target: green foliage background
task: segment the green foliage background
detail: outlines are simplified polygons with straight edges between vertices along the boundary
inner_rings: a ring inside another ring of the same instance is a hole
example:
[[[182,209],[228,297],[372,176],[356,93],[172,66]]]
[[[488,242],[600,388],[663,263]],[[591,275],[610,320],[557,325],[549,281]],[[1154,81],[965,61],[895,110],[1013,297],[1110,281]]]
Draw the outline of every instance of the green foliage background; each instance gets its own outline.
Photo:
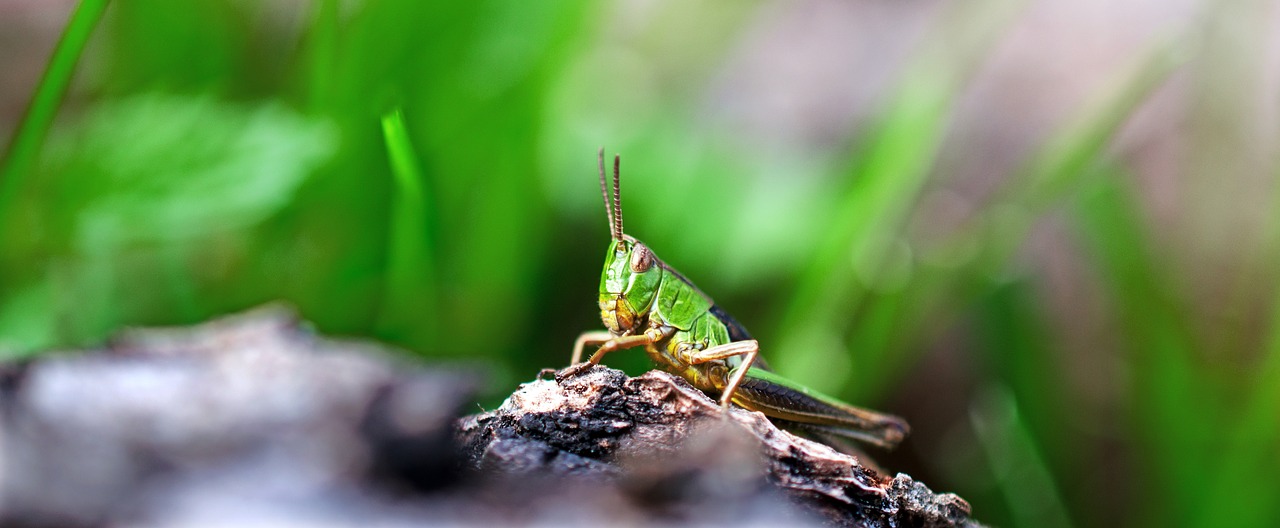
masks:
[[[286,300],[325,334],[376,337],[431,362],[475,362],[489,371],[494,398],[547,367],[565,365],[575,334],[600,326],[594,300],[607,232],[594,170],[598,145],[623,154],[626,225],[757,333],[777,370],[827,392],[908,417],[916,435],[884,463],[971,499],[978,519],[997,525],[1274,526],[1280,524],[1280,314],[1274,270],[1280,262],[1274,179],[1246,193],[1268,197],[1247,229],[1215,223],[1214,186],[1235,176],[1238,153],[1223,136],[1222,108],[1250,109],[1231,95],[1232,41],[1260,42],[1266,28],[1242,32],[1226,23],[1269,10],[1265,3],[1202,6],[1189,26],[1149,40],[1146,53],[1076,107],[954,225],[931,224],[929,204],[952,183],[939,158],[963,94],[1026,5],[1010,0],[955,3],[937,11],[867,118],[825,145],[757,145],[707,114],[707,88],[767,3],[666,3],[636,15],[636,3],[369,0],[359,2],[261,3],[220,0],[83,0],[70,19],[22,121],[13,124],[0,178],[0,350],[9,358],[100,343],[120,326],[186,324],[275,300]],[[1197,87],[1183,103],[1192,117],[1178,164],[1186,184],[1175,205],[1187,220],[1177,227],[1157,224],[1120,131],[1172,81]],[[1043,255],[1051,244],[1088,295],[1074,303],[1051,299]],[[643,371],[643,356],[619,354],[609,364]],[[1220,235],[1243,244],[1224,253],[1207,250]]]

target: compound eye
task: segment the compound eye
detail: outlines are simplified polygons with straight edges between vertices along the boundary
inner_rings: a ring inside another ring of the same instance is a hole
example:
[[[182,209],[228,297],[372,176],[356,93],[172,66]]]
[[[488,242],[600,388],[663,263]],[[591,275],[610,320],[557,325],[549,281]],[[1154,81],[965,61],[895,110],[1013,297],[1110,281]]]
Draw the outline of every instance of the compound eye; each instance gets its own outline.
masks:
[[[637,244],[633,247],[630,263],[630,270],[636,273],[642,273],[650,269],[654,262],[654,257],[647,247],[642,244]]]

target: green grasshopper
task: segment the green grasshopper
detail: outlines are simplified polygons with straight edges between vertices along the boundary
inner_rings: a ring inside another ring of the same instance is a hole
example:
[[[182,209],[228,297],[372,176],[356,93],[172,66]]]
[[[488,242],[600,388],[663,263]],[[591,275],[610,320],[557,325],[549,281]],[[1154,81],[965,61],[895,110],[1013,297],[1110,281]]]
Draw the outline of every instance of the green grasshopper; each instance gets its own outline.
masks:
[[[647,245],[623,232],[619,169],[620,158],[615,155],[613,169],[613,198],[611,203],[606,180],[604,150],[599,151],[600,183],[612,236],[607,252],[599,290],[599,306],[606,331],[585,332],[576,340],[570,369],[564,375],[575,375],[596,364],[609,352],[642,346],[655,363],[714,397],[727,410],[731,403],[765,414],[782,427],[822,436],[833,435],[864,441],[887,449],[896,446],[909,431],[903,419],[858,408],[807,388],[770,371],[759,353],[759,345],[744,328],[684,276],[658,258]],[[586,346],[600,346],[586,363],[579,363]]]

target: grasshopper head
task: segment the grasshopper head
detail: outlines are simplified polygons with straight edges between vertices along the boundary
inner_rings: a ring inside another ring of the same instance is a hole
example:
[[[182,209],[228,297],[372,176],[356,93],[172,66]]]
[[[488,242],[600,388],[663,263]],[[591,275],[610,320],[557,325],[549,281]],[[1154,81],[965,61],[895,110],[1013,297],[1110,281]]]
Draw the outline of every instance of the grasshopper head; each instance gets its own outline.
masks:
[[[633,329],[646,319],[658,289],[662,273],[662,266],[657,265],[657,259],[648,247],[631,237],[625,236],[612,241],[607,252],[599,290],[599,303],[602,319],[607,328],[615,335],[621,335]]]
[[[601,186],[611,230],[612,240],[607,252],[599,290],[599,304],[603,322],[612,334],[621,335],[632,331],[646,320],[659,286],[663,270],[656,256],[641,242],[623,233],[619,173],[619,157],[615,156],[613,178],[613,199],[611,203],[605,177],[604,154],[603,147],[599,152],[599,166]]]

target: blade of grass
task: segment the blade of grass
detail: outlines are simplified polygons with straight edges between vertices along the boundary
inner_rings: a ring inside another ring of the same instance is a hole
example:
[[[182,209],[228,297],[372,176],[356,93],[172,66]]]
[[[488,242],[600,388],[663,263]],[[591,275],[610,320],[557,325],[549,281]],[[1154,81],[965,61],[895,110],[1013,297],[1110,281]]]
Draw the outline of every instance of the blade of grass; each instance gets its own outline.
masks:
[[[8,204],[22,187],[31,170],[32,165],[51,126],[57,110],[69,86],[79,59],[87,42],[108,4],[108,0],[82,0],[74,10],[63,33],[59,38],[47,67],[33,95],[31,102],[22,118],[5,155],[3,168],[0,172],[0,215],[4,215]]]
[[[853,328],[848,343],[858,365],[858,386],[870,380],[887,380],[915,359],[913,354],[889,354],[870,350],[875,344],[898,343],[904,348],[927,334],[920,331],[920,321],[937,321],[953,306],[966,303],[992,288],[992,278],[1000,275],[1032,227],[1046,210],[1079,190],[1100,173],[1092,167],[1105,156],[1108,145],[1131,115],[1187,58],[1175,39],[1158,42],[1131,67],[1121,68],[1119,77],[1073,115],[1078,116],[1061,128],[1040,147],[978,218],[935,247],[918,248],[936,262],[948,262],[947,266],[918,265],[905,291],[867,296],[865,312],[882,312],[876,305],[886,302],[896,306],[893,321],[878,319],[873,327],[861,321]]]
[[[861,167],[852,174],[853,183],[838,204],[825,239],[808,269],[803,273],[796,291],[787,304],[782,318],[779,348],[785,350],[805,350],[806,354],[788,354],[774,361],[780,371],[822,371],[814,366],[831,363],[833,356],[846,354],[839,345],[851,315],[865,293],[867,276],[859,277],[856,271],[872,274],[880,267],[879,255],[895,242],[905,214],[925,181],[941,140],[951,93],[947,89],[927,81],[909,84],[889,111]],[[847,380],[813,380],[828,385],[819,390],[833,390]],[[797,360],[808,360],[814,365],[796,364]],[[858,266],[851,265],[856,255]]]
[[[429,209],[430,197],[400,109],[396,109],[382,117],[382,130],[393,177],[391,216],[388,231],[386,275],[379,319],[379,331],[386,336],[404,338],[413,333],[413,342],[428,343],[436,336],[436,322],[439,316],[435,286],[436,269],[429,234]]]
[[[1051,474],[1030,437],[1017,401],[1006,389],[997,385],[989,388],[976,404],[970,418],[974,429],[983,448],[995,481],[1003,495],[1014,526],[1039,527],[1068,527],[1072,524],[1056,488]]]
[[[1133,66],[1121,69],[1121,77],[1102,96],[1088,104],[1078,113],[1080,117],[1061,129],[1031,159],[1019,178],[1015,178],[1001,193],[1000,204],[1026,212],[1042,211],[1066,195],[1079,189],[1081,181],[1097,173],[1089,169],[1103,156],[1112,139],[1131,116],[1176,69],[1187,61],[1187,53],[1177,40],[1167,40],[1159,42]],[[989,225],[980,227],[988,236],[982,246],[988,250],[983,253],[988,273],[1000,269],[1034,223],[1035,214],[1017,214],[983,218]]]
[[[1246,403],[1236,422],[1226,429],[1226,437],[1218,449],[1230,455],[1223,457],[1222,465],[1211,472],[1211,484],[1202,487],[1206,496],[1203,503],[1215,506],[1198,509],[1189,526],[1273,526],[1280,522],[1280,507],[1273,498],[1280,495],[1280,482],[1274,477],[1280,470],[1280,465],[1274,462],[1276,449],[1280,444],[1280,295],[1276,295],[1277,302],[1273,311],[1270,334],[1257,374],[1250,379]]]
[[[934,259],[967,268],[959,272],[949,269],[942,270],[942,276],[961,276],[975,280],[980,290],[986,290],[992,276],[1000,274],[1029,231],[1045,211],[1085,188],[1103,174],[1098,169],[1113,139],[1131,116],[1187,59],[1177,40],[1169,39],[1155,45],[1131,67],[1121,68],[1119,77],[1072,115],[1078,116],[1060,128],[1043,144],[976,219],[935,248],[924,248],[927,252],[942,257]],[[947,285],[939,283],[924,289],[930,290]]]
[[[851,183],[842,193],[812,265],[802,274],[795,294],[786,305],[780,324],[780,349],[803,350],[807,353],[782,355],[776,362],[780,371],[821,371],[813,366],[831,363],[836,356],[847,352],[828,344],[843,342],[843,334],[870,281],[880,274],[910,211],[929,176],[949,119],[952,100],[994,38],[1022,4],[1016,1],[994,0],[977,4],[967,4],[940,26],[930,47],[910,66],[893,101],[888,106],[865,150],[854,155],[849,176]],[[847,380],[814,380],[827,386],[817,388],[836,391]]]
[[[1131,114],[1185,62],[1186,55],[1174,39],[1159,42],[1133,66],[1121,69],[1120,77],[1073,115],[1078,116],[1046,141],[978,219],[936,247],[923,249],[936,256],[930,260],[951,262],[948,266],[920,265],[905,291],[869,295],[864,315],[849,336],[849,348],[856,357],[857,383],[843,393],[859,400],[888,384],[915,356],[910,345],[922,338],[921,321],[932,321],[940,327],[953,306],[965,305],[999,285],[998,279],[1038,218],[1048,209],[1103,175],[1097,168],[1112,140]],[[1078,460],[1071,446],[1058,441],[1038,444],[1051,468],[1069,469],[1071,460]],[[1052,439],[1056,421],[1067,419],[1060,413],[1045,416],[1031,425],[1031,441]],[[1041,387],[1044,402],[1067,401],[1061,385]],[[887,345],[897,350],[897,354],[874,350]],[[890,320],[872,316],[888,312]],[[1052,412],[1052,405],[1047,409],[1038,409],[1036,413]],[[1063,479],[1069,474],[1050,474]]]
[[[868,297],[857,324],[846,342],[849,349],[853,366],[841,395],[854,402],[869,403],[869,399],[884,393],[896,383],[895,376],[887,375],[891,365],[901,364],[901,357],[894,357],[894,353],[907,347],[904,341],[911,338],[911,333],[903,331],[903,324],[918,327],[919,321],[910,319],[910,314],[916,306],[911,303],[916,300],[909,290],[873,294]]]
[[[1001,286],[999,277],[1035,222],[1045,211],[1104,175],[1096,167],[1125,121],[1186,59],[1173,40],[1158,43],[1132,67],[1121,69],[1120,77],[1073,115],[1079,116],[1058,131],[1037,151],[991,206],[974,222],[932,251],[950,266],[919,264],[907,288],[902,292],[875,293],[867,297],[866,305],[848,341],[855,358],[856,381],[844,394],[859,402],[887,384],[915,357],[911,343],[919,342],[923,320],[941,326],[952,306],[969,305],[973,299]],[[1075,480],[1079,446],[1054,435],[1069,417],[1062,403],[1069,400],[1062,384],[1015,387],[1020,406],[1030,405],[1035,419],[1025,423],[1029,445],[1043,455],[1042,465],[1047,477],[1059,482]],[[1047,378],[1044,349],[1021,350],[1034,356],[1015,359],[1019,369],[1041,371],[1034,379]],[[1006,372],[1007,379],[1030,379],[1028,372]],[[1083,515],[1092,508],[1073,499],[1070,503]],[[891,347],[899,353],[876,350]],[[999,362],[1007,371],[1016,367]]]
[[[1056,482],[1075,481],[1080,469],[1078,460],[1093,460],[1091,443],[1081,442],[1082,433],[1075,426],[1089,427],[1091,421],[1087,416],[1083,418],[1069,405],[1070,398],[1062,373],[1061,357],[1054,348],[1055,341],[1048,322],[1036,302],[1037,294],[1028,280],[1015,280],[994,287],[978,304],[979,331],[984,355],[988,361],[986,370],[998,377],[1018,410],[1024,440],[1030,448],[1041,454],[1037,459],[1045,476]]]
[[[1207,253],[1229,258],[1225,267],[1236,272],[1230,277],[1214,277],[1229,284],[1226,298],[1211,305],[1213,323],[1203,329],[1210,336],[1205,350],[1220,364],[1231,365],[1219,392],[1221,402],[1214,410],[1224,426],[1215,435],[1212,451],[1221,455],[1217,464],[1208,464],[1199,507],[1187,526],[1280,526],[1280,482],[1275,478],[1280,469],[1275,453],[1280,446],[1280,293],[1273,278],[1280,254],[1280,185],[1272,188],[1270,215],[1262,222],[1235,222],[1242,192],[1252,192],[1254,174],[1271,174],[1271,185],[1276,186],[1276,158],[1274,144],[1258,157],[1257,147],[1241,144],[1253,138],[1250,126],[1260,118],[1247,93],[1268,90],[1256,67],[1246,61],[1222,60],[1256,48],[1272,36],[1259,17],[1269,5],[1245,3],[1221,3],[1205,9],[1202,60],[1194,78],[1197,94],[1187,116],[1191,140],[1181,152],[1187,176],[1184,192],[1197,200],[1189,203],[1182,227],[1198,235]],[[1255,311],[1268,309],[1265,318],[1259,318]],[[1213,270],[1225,269],[1215,258]],[[1231,202],[1237,209],[1221,208]]]
[[[977,219],[935,248],[924,249],[960,267],[919,266],[906,292],[873,295],[868,298],[867,314],[880,312],[876,305],[886,302],[894,306],[894,321],[877,320],[874,327],[861,323],[854,327],[849,342],[850,348],[859,358],[860,385],[872,379],[881,380],[889,379],[914,359],[914,355],[878,353],[872,350],[874,343],[897,343],[905,345],[921,337],[919,321],[936,321],[948,306],[965,303],[991,289],[993,277],[999,276],[1034,224],[1047,209],[1076,192],[1100,175],[1094,167],[1105,155],[1111,141],[1134,111],[1186,61],[1186,54],[1176,39],[1159,41],[1131,67],[1121,68],[1119,77],[1072,115],[1079,116],[1059,129],[1028,160],[1026,164]]]
[[[1147,502],[1132,520],[1144,525],[1161,526],[1183,523],[1202,501],[1205,459],[1189,464],[1187,456],[1208,456],[1213,432],[1221,430],[1217,423],[1219,416],[1208,406],[1211,399],[1194,359],[1198,345],[1186,322],[1187,310],[1182,307],[1160,258],[1149,244],[1150,236],[1138,215],[1139,207],[1130,189],[1121,181],[1122,171],[1111,171],[1111,177],[1098,180],[1096,188],[1080,202],[1076,215],[1081,231],[1112,298],[1120,328],[1124,334],[1132,404],[1132,421],[1138,449],[1150,472],[1143,485],[1161,499]]]
[[[1231,454],[1216,471],[1211,485],[1206,488],[1209,495],[1205,504],[1222,505],[1222,508],[1204,508],[1194,522],[1194,526],[1222,525],[1221,511],[1230,511],[1237,526],[1273,526],[1280,523],[1280,506],[1269,498],[1280,496],[1280,483],[1274,476],[1280,472],[1280,464],[1258,464],[1262,460],[1274,460],[1274,454],[1280,443],[1280,289],[1272,294],[1271,319],[1255,373],[1247,382],[1246,396],[1236,422],[1227,432],[1223,452]],[[1280,246],[1280,207],[1272,207],[1275,214],[1269,220],[1267,237],[1270,241],[1270,262],[1274,263],[1280,256],[1276,253]],[[1280,186],[1272,202],[1280,205]],[[1240,288],[1242,299],[1245,288]],[[1256,249],[1258,253],[1267,249]]]
[[[1205,346],[1223,360],[1239,364],[1252,358],[1264,347],[1265,309],[1266,294],[1259,295],[1272,287],[1276,261],[1272,258],[1267,219],[1254,219],[1252,211],[1275,210],[1256,200],[1267,185],[1274,185],[1279,158],[1275,141],[1257,141],[1255,123],[1269,123],[1270,119],[1260,114],[1256,97],[1268,97],[1272,89],[1265,74],[1250,61],[1228,59],[1246,56],[1267,44],[1274,35],[1267,21],[1275,6],[1263,2],[1208,2],[1200,9],[1197,62],[1188,73],[1188,92],[1183,127],[1187,132],[1185,144],[1179,151],[1179,195],[1196,198],[1182,202],[1182,211],[1167,229],[1183,240],[1195,242],[1195,249],[1184,256],[1188,270],[1203,270],[1216,275],[1203,283],[1223,282],[1219,300],[1201,305],[1200,327],[1206,338]]]
[[[330,108],[333,104],[337,63],[339,24],[339,8],[337,0],[316,0],[312,3],[314,9],[307,43],[305,47],[307,65],[306,74],[300,78],[305,80],[306,103],[312,111]]]

